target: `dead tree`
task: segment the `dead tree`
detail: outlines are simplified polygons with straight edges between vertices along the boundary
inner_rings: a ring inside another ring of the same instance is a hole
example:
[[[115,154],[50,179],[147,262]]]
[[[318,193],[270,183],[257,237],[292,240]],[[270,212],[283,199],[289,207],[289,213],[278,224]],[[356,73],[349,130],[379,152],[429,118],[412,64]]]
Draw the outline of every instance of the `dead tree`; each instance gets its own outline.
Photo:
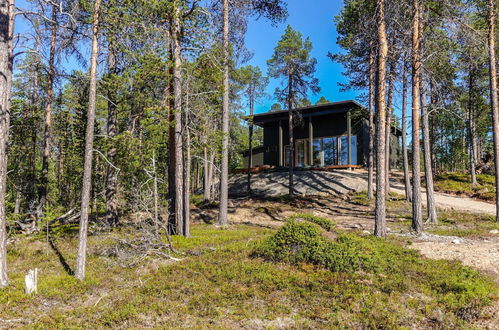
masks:
[[[82,185],[81,204],[81,214],[80,223],[76,264],[75,277],[80,280],[84,280],[85,276],[87,241],[88,223],[92,173],[93,152],[94,132],[96,103],[97,81],[97,65],[99,46],[98,38],[99,36],[99,30],[100,8],[101,0],[95,0],[93,9],[92,22],[93,26],[92,31],[92,42],[90,62],[90,73],[89,100],[87,114],[87,122],[85,144],[83,181]]]

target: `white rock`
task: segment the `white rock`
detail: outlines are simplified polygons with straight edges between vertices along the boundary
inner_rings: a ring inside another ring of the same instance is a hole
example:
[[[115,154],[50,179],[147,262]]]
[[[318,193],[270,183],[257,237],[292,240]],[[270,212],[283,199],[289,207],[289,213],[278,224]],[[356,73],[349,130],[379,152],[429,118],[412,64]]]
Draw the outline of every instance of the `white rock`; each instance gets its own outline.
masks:
[[[499,230],[495,229],[494,230],[490,230],[489,233],[492,234],[499,234]]]
[[[463,241],[459,239],[455,239],[451,242],[454,244],[461,244],[462,242]]]

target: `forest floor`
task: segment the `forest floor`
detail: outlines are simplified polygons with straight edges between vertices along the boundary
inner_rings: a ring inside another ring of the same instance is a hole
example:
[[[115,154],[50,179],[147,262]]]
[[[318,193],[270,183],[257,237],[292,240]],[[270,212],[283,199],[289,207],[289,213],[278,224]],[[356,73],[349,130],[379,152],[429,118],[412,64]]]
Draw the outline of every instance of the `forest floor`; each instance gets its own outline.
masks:
[[[452,210],[439,210],[439,225],[427,226],[425,236],[417,237],[410,234],[410,205],[397,194],[392,194],[388,204],[388,225],[390,234],[386,242],[393,245],[393,262],[401,269],[410,268],[412,276],[422,277],[409,285],[407,275],[395,274],[337,273],[309,264],[294,265],[269,262],[253,255],[253,249],[291,219],[304,219],[330,229],[324,234],[334,239],[337,233],[349,233],[368,242],[373,229],[372,203],[362,192],[335,196],[298,197],[293,200],[284,197],[231,199],[229,210],[230,227],[222,230],[213,225],[217,214],[217,205],[197,203],[193,207],[192,238],[172,237],[175,253],[161,247],[152,237],[153,227],[139,215],[126,219],[122,226],[110,231],[93,224],[90,228],[86,281],[80,282],[69,275],[74,264],[77,239],[77,225],[52,227],[48,242],[45,232],[33,235],[11,235],[8,246],[8,261],[11,286],[0,291],[0,328],[131,328],[161,327],[178,328],[246,328],[250,329],[311,327],[316,328],[342,327],[347,328],[399,327],[416,328],[499,328],[498,290],[480,282],[471,270],[462,266],[461,262],[474,268],[499,286],[499,244],[498,225],[491,216]],[[35,266],[40,269],[38,295],[24,295],[24,274]],[[488,296],[491,304],[482,309],[454,297]],[[411,263],[398,258],[407,254],[397,246],[418,250],[426,257],[442,260],[436,261],[418,256],[410,256]]]

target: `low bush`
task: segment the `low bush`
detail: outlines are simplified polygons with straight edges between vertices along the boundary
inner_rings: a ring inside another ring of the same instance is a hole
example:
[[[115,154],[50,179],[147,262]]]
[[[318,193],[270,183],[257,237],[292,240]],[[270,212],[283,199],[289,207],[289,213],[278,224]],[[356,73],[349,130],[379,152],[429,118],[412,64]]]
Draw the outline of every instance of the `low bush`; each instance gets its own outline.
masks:
[[[314,214],[304,213],[298,213],[289,218],[293,220],[303,219],[304,220],[318,225],[324,229],[328,231],[331,231],[334,227],[335,226],[334,222],[326,218],[321,217],[313,215]]]

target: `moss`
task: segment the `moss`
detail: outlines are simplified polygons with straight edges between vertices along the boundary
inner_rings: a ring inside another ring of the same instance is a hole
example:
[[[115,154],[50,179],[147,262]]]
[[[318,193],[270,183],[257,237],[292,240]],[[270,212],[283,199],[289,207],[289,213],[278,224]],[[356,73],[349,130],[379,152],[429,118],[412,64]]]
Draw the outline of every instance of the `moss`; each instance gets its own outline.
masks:
[[[435,177],[435,190],[452,194],[464,195],[485,200],[495,200],[495,190],[494,175],[482,174],[477,175],[477,185],[471,185],[471,175],[459,172],[451,172],[442,174]]]

